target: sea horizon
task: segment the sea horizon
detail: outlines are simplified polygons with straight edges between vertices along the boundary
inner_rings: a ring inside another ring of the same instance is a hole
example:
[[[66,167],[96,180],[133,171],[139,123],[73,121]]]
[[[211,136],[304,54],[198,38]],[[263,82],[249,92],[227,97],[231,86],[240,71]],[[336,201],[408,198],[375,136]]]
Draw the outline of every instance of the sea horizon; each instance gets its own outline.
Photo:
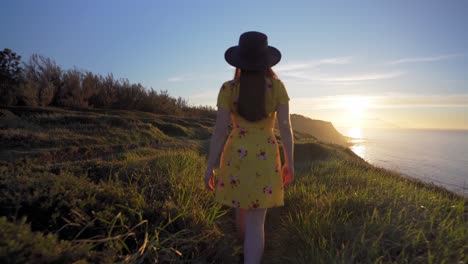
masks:
[[[350,149],[356,154],[371,164],[380,167],[401,173],[402,175],[418,179],[444,187],[449,190],[468,197],[468,157],[467,153],[468,145],[468,130],[462,129],[440,129],[418,128],[367,128],[345,127],[336,127],[339,132],[350,138],[349,142],[351,143]]]

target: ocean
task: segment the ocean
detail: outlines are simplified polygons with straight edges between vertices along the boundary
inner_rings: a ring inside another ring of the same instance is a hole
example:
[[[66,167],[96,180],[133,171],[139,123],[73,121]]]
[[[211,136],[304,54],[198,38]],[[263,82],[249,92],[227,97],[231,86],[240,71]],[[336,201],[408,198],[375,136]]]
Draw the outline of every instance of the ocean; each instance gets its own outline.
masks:
[[[350,141],[354,144],[351,148],[352,151],[368,162],[376,166],[399,172],[407,176],[416,178],[442,186],[449,190],[463,195],[468,197],[468,130],[436,130],[402,129],[336,128],[344,135],[354,138]]]

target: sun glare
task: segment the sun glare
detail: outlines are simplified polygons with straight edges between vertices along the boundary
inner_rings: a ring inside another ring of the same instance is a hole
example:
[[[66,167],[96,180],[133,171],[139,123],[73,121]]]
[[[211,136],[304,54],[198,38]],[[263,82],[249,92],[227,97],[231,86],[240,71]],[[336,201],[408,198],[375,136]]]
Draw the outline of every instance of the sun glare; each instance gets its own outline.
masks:
[[[349,97],[344,99],[344,107],[348,110],[355,115],[362,115],[365,111],[367,108],[369,104],[369,99],[364,97]]]
[[[370,103],[368,98],[360,96],[354,96],[352,97],[346,97],[342,99],[341,104],[342,108],[345,110],[344,117],[351,127],[362,127],[365,116],[366,118],[368,108]]]
[[[347,133],[349,137],[356,139],[358,139],[362,138],[361,128],[357,127],[353,127],[349,129]]]

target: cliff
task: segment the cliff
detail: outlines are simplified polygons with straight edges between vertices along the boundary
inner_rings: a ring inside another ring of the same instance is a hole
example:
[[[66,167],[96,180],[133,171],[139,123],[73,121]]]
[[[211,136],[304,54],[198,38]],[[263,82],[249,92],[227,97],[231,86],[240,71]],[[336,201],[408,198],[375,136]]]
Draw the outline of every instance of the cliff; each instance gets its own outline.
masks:
[[[344,136],[336,130],[332,123],[330,122],[320,120],[316,120],[297,114],[291,114],[291,122],[292,128],[295,134],[299,134],[303,138],[303,134],[307,134],[313,137],[319,141],[347,146],[348,144],[347,142],[348,138]]]

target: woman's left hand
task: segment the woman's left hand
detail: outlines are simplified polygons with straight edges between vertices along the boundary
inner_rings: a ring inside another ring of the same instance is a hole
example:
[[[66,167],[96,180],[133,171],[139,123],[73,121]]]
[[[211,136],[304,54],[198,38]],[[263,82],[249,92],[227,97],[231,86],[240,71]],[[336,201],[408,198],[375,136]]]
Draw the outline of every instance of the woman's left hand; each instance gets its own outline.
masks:
[[[207,170],[205,173],[205,177],[204,179],[205,183],[205,187],[206,187],[208,191],[214,191],[214,171],[213,169],[211,170]]]

